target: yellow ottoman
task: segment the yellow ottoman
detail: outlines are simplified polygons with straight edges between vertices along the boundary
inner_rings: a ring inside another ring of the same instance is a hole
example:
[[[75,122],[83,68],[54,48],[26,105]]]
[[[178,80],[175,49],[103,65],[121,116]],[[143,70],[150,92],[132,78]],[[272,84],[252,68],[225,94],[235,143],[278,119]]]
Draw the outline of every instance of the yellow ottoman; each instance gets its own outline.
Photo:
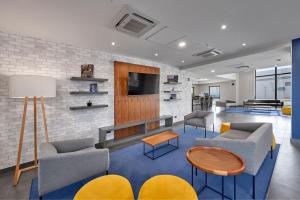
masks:
[[[74,198],[74,200],[86,200],[90,199],[97,200],[103,199],[101,200],[117,200],[121,199],[128,200],[134,200],[134,195],[131,186],[130,182],[125,178],[121,176],[115,175],[106,175],[108,176],[103,176],[95,179],[89,182],[82,187],[77,193]]]
[[[220,133],[221,134],[229,130],[230,130],[230,123],[228,122],[224,122],[221,124]],[[273,132],[272,145],[272,150],[274,150],[276,146],[276,142],[275,139],[274,134]]]
[[[292,110],[291,106],[283,106],[282,109],[282,114],[285,115],[291,115]]]
[[[230,130],[230,123],[228,122],[224,122],[221,124],[220,133],[221,134],[229,130]]]
[[[197,200],[198,198],[196,193],[194,189],[188,182],[183,179],[176,176],[170,175],[159,175],[151,178],[146,181],[141,188],[139,192],[138,199],[141,200],[156,200],[160,199],[177,200]]]

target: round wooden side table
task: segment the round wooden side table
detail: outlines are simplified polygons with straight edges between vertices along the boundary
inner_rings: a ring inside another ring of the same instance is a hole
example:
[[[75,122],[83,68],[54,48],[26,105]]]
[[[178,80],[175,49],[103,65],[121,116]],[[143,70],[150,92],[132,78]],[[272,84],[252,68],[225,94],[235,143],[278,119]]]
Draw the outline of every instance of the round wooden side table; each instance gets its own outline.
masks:
[[[134,200],[134,196],[130,182],[125,178],[121,176],[117,175],[106,175],[92,180],[83,186],[76,194],[74,198],[74,200],[86,200],[90,199],[97,200],[114,200],[119,199],[130,200]]]
[[[151,178],[146,181],[142,186],[139,192],[138,199],[139,200],[156,200],[160,199],[171,200],[197,200],[198,198],[195,190],[194,189],[188,182],[181,178],[176,176],[170,175],[159,175]]]
[[[197,168],[206,173],[205,174],[205,186],[200,190],[202,191],[207,188],[213,191],[222,195],[222,200],[224,197],[232,199],[224,194],[224,176],[234,176],[234,199],[236,199],[236,176],[242,173],[245,169],[245,165],[242,159],[237,155],[231,152],[221,148],[213,147],[204,147],[200,146],[198,147],[194,147],[189,149],[186,154],[187,159],[192,166],[192,184],[193,186],[194,166],[196,169],[196,176],[197,174]],[[207,185],[207,173],[218,175],[222,177],[222,191],[220,192],[213,188]]]

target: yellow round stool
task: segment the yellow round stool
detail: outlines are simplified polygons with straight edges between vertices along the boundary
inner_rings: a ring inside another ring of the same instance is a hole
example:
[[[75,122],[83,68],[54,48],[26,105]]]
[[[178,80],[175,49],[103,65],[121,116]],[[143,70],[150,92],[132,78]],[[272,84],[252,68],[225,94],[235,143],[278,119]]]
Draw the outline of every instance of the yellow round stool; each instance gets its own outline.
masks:
[[[282,109],[282,114],[285,115],[291,115],[292,111],[292,110],[291,106],[283,106]]]
[[[194,189],[188,182],[183,179],[176,176],[170,175],[159,175],[151,178],[146,181],[140,189],[138,199],[141,200],[154,200],[158,199],[179,200],[197,200],[198,198],[196,193]]]
[[[95,179],[89,182],[82,187],[76,194],[74,198],[74,200],[87,200],[91,199],[96,200],[117,200],[121,199],[128,200],[134,200],[134,196],[130,182],[125,178],[121,176],[115,175],[106,175],[108,176],[103,176]]]

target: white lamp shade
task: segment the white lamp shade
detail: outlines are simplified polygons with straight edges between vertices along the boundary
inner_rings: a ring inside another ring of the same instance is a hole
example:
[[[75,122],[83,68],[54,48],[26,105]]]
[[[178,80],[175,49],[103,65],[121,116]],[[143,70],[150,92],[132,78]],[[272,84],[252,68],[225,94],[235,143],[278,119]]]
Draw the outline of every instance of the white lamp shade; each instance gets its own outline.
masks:
[[[17,98],[30,97],[28,98],[37,97],[56,97],[56,80],[53,78],[44,76],[34,75],[14,75],[9,77],[9,97],[12,98]]]

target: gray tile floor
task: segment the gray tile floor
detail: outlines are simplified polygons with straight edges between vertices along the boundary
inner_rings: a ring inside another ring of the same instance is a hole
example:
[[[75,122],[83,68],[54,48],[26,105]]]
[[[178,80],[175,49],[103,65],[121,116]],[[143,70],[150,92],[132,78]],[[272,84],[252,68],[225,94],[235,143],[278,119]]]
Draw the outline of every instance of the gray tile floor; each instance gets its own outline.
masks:
[[[281,147],[272,178],[268,194],[268,199],[300,199],[300,147],[297,147],[290,144],[290,133],[291,135],[290,126],[290,117],[272,116],[266,116],[248,115],[233,113],[220,112],[216,114],[216,130],[219,130],[221,122],[227,121],[230,122],[272,122],[277,143],[281,144]],[[37,176],[36,171],[31,171],[23,174],[17,187],[12,187],[13,171],[2,173],[0,173],[0,199],[28,199],[32,178]]]

